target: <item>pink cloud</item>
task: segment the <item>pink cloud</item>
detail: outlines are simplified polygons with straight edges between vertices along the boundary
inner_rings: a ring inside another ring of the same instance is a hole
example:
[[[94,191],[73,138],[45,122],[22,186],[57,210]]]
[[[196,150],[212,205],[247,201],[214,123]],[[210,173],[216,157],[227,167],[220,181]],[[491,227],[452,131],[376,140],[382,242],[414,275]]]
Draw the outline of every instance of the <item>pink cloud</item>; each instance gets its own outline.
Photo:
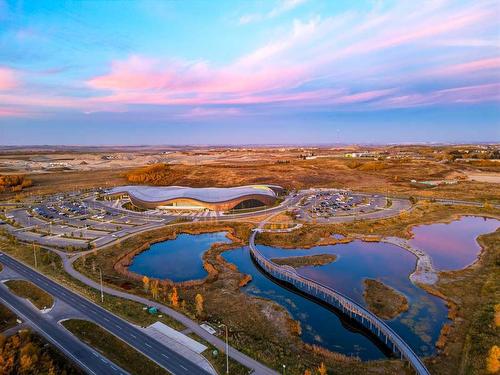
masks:
[[[33,79],[34,85],[20,85],[18,77],[22,72],[0,67],[0,104],[8,106],[22,106],[28,109],[76,109],[88,113],[103,111],[125,111],[135,104],[193,106],[193,110],[186,109],[184,116],[198,117],[224,115],[237,115],[236,107],[255,104],[271,104],[277,106],[323,106],[329,108],[360,108],[417,106],[444,103],[469,103],[497,100],[498,94],[490,84],[499,80],[494,74],[500,65],[500,58],[494,56],[492,46],[485,54],[474,41],[472,49],[444,46],[435,41],[444,39],[449,44],[492,38],[491,29],[496,26],[496,11],[490,2],[455,3],[445,0],[418,2],[397,2],[390,6],[375,6],[368,11],[351,11],[327,17],[316,15],[300,20],[296,18],[285,32],[282,28],[269,34],[269,39],[259,47],[242,54],[225,64],[217,65],[204,60],[188,61],[171,57],[150,57],[134,54],[126,58],[113,61],[99,74],[88,78],[85,82],[87,91],[81,96],[66,96],[59,92],[73,92],[82,82],[70,82],[66,90],[49,91],[56,85],[48,84],[46,91],[39,88],[51,77],[40,77],[39,72],[23,72],[23,82]],[[453,81],[458,87],[424,93],[418,88],[421,80],[455,74]],[[474,76],[475,86],[470,86],[470,75],[477,72],[484,74]],[[287,6],[296,6],[301,0],[291,0]],[[463,84],[458,83],[463,75],[466,79]],[[493,56],[481,59],[476,56]],[[220,109],[215,106],[233,107]]]
[[[34,114],[24,109],[18,108],[0,107],[0,118],[3,117],[30,117]]]
[[[14,70],[8,68],[4,68],[0,67],[0,90],[7,90],[12,89],[18,86],[19,85],[19,81],[17,75]]]
[[[344,104],[349,104],[365,102],[380,98],[385,97],[395,92],[395,89],[383,89],[381,90],[376,90],[363,92],[349,95],[345,95],[338,98],[334,100],[335,103]]]
[[[219,117],[238,116],[242,114],[242,110],[238,108],[209,108],[197,107],[192,109],[185,113],[180,114],[178,117],[185,118],[198,118],[215,117]]]
[[[500,102],[500,83],[494,83],[490,84],[474,85],[447,89],[438,90],[424,94],[414,94],[402,95],[381,100],[380,102],[374,104],[376,108],[400,108],[442,104],[451,104],[468,103],[468,104],[484,102]]]
[[[132,55],[128,60],[113,62],[110,73],[90,79],[87,83],[92,88],[108,90],[113,94],[95,101],[112,102],[124,101],[129,103],[158,104],[162,103],[175,104],[212,104],[237,102],[253,96],[258,92],[269,91],[291,87],[302,79],[304,72],[300,66],[278,67],[272,66],[263,66],[253,69],[244,69],[238,63],[220,68],[213,68],[204,63],[161,62]]]
[[[490,70],[500,70],[500,57],[496,57],[494,58],[490,58],[472,61],[465,63],[457,64],[444,67],[439,69],[434,72],[435,74],[446,75],[460,75],[469,73],[473,73],[481,71]]]

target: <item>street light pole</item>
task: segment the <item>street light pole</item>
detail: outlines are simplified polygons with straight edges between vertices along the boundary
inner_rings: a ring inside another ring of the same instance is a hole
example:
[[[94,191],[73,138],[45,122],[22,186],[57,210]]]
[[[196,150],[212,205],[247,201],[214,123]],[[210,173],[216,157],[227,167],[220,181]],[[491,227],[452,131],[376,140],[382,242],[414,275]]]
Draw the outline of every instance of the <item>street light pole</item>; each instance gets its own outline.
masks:
[[[37,260],[35,246],[34,240],[32,243],[33,244],[33,248],[34,260],[35,268],[37,268]]]
[[[227,325],[223,324],[220,324],[219,327],[225,326],[226,344],[226,365],[226,374],[229,374],[229,358],[228,351],[229,353],[228,336],[228,329]]]
[[[283,369],[283,375],[286,375],[286,365],[284,364],[282,365]]]
[[[102,272],[101,268],[99,268],[100,278],[100,288],[101,298],[101,302],[102,304],[104,299],[103,290],[103,285]]]

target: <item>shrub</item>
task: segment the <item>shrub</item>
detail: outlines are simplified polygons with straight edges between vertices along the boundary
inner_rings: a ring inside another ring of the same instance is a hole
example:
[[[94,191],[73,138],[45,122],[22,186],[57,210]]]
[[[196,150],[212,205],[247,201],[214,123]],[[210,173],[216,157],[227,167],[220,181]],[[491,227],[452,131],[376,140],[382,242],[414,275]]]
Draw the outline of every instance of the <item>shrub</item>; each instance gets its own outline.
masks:
[[[4,191],[9,189],[13,192],[17,192],[21,191],[25,188],[32,186],[33,184],[32,180],[29,179],[22,175],[0,175],[0,191]]]
[[[125,176],[129,182],[139,184],[162,185],[167,185],[171,184],[174,180],[178,178],[177,174],[173,172],[167,164],[163,163],[148,166],[137,169],[125,174]]]

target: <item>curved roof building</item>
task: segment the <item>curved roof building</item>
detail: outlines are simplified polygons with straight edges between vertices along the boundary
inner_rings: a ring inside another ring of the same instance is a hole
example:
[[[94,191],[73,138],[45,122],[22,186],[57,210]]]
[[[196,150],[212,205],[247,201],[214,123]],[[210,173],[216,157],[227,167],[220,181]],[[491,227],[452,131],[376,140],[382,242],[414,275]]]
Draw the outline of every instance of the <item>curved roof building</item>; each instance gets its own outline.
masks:
[[[150,186],[129,186],[115,187],[108,192],[108,196],[114,196],[127,195],[135,206],[147,209],[163,208],[164,209],[206,209],[218,211],[227,211],[233,209],[242,209],[268,205],[272,205],[276,200],[278,195],[275,193],[283,189],[281,187],[272,185],[251,185],[247,186],[226,188],[195,188],[175,186],[160,187]]]

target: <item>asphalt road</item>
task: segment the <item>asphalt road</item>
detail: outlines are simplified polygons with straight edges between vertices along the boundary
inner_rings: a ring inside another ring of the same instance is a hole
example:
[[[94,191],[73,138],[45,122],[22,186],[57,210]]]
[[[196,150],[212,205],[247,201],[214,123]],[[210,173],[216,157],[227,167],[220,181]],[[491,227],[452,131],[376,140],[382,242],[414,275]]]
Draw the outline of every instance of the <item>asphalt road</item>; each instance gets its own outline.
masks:
[[[26,322],[32,326],[54,345],[57,347],[86,372],[92,374],[126,374],[126,373],[104,357],[81,342],[74,336],[56,323],[46,319],[39,311],[35,311],[34,307],[30,306],[22,300],[14,295],[2,284],[0,287],[0,300],[10,309]],[[3,254],[0,258],[4,258]]]
[[[175,375],[186,374],[210,374],[190,361],[168,348],[122,319],[46,277],[9,256],[4,253],[0,253],[0,261],[7,266],[35,284],[56,298],[60,299],[87,316],[99,325],[124,341]],[[97,374],[106,374],[110,372],[97,372]]]

